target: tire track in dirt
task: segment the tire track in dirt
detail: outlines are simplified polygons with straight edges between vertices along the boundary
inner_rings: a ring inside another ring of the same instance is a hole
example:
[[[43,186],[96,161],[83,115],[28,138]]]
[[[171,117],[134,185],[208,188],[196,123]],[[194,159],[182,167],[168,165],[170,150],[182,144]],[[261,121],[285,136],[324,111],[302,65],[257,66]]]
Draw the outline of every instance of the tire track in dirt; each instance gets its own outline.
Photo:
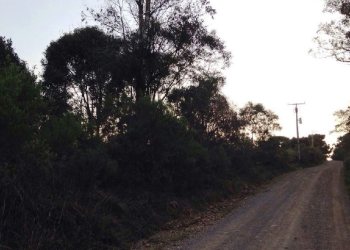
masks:
[[[241,205],[227,216],[194,237],[166,249],[232,249],[249,249],[253,250],[262,249],[270,250],[277,249],[313,249],[318,250],[327,249],[345,250],[350,248],[350,211],[349,200],[344,187],[342,176],[342,162],[328,162],[323,165],[294,172],[281,177],[266,190],[245,200]]]

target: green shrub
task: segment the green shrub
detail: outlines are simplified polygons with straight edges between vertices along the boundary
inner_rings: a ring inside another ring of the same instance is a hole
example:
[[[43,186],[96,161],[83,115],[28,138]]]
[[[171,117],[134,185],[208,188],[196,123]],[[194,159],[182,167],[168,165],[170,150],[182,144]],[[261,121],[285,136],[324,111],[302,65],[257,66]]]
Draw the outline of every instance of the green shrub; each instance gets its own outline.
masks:
[[[301,165],[308,167],[309,166],[313,166],[321,164],[326,160],[326,155],[323,154],[319,148],[307,147],[302,147],[301,152]]]
[[[40,131],[42,139],[46,142],[52,151],[59,157],[69,154],[73,150],[75,150],[78,146],[79,141],[83,136],[83,128],[81,124],[81,119],[73,114],[67,113],[61,116],[51,116],[43,125]]]
[[[194,140],[192,135],[187,129],[183,121],[179,120],[167,111],[166,107],[159,103],[153,103],[147,100],[145,100],[135,105],[134,109],[134,113],[126,118],[127,124],[127,129],[124,134],[112,138],[109,144],[110,155],[117,160],[120,166],[119,182],[131,190],[146,190],[156,192],[172,192],[181,193],[192,190],[200,189],[203,183],[203,176],[206,170],[206,150],[198,143]]]
[[[343,161],[348,158],[349,158],[350,154],[350,133],[348,133],[338,138],[338,141],[333,152],[332,159],[335,160]]]
[[[16,161],[18,157],[25,149],[26,145],[30,144],[38,138],[36,138],[42,115],[43,104],[39,89],[35,84],[35,80],[31,73],[21,67],[14,64],[9,64],[0,69],[0,158],[1,162],[8,161]]]

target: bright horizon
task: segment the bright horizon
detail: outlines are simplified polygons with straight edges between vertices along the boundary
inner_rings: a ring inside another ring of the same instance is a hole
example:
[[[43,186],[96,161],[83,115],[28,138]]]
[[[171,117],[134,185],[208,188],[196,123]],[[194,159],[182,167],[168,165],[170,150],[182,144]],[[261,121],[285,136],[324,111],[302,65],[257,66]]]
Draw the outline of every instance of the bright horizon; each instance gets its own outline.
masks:
[[[350,66],[330,58],[324,59],[315,58],[307,52],[317,46],[312,41],[324,16],[322,12],[325,0],[298,0],[292,1],[276,0],[232,1],[212,0],[212,4],[218,11],[214,21],[210,21],[210,27],[216,29],[218,34],[226,43],[227,48],[232,54],[231,66],[224,73],[227,81],[223,91],[231,103],[241,107],[249,101],[260,103],[277,114],[283,129],[276,134],[291,137],[296,137],[294,108],[286,104],[297,102],[307,102],[298,110],[304,122],[300,127],[300,137],[313,133],[325,134],[329,143],[335,143],[337,135],[329,133],[334,129],[335,123],[334,112],[340,109],[345,109],[350,103],[350,88],[346,81]],[[33,0],[29,1],[11,0],[0,0],[1,7],[0,14],[0,35],[12,39],[14,47],[19,56],[31,67],[37,66],[37,73],[40,68],[40,60],[44,57],[43,53],[51,41],[55,40],[65,33],[82,26],[80,14],[87,6],[100,6],[104,1],[83,0],[75,1]]]

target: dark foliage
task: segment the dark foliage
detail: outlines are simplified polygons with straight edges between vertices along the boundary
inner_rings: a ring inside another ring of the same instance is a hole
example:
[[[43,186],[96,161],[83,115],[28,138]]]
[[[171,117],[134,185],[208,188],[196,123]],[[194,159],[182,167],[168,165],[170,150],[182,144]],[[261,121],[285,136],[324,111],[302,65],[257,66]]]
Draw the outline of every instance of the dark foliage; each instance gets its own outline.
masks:
[[[45,54],[46,58],[43,62],[44,68],[42,87],[44,95],[50,105],[50,114],[61,115],[67,112],[72,112],[82,117],[88,131],[91,136],[97,135],[105,136],[116,131],[112,120],[117,119],[116,112],[114,108],[120,101],[123,95],[124,83],[128,76],[121,50],[121,41],[105,34],[94,26],[81,29],[74,30],[74,33],[66,34],[57,41],[51,43],[47,49]]]
[[[192,135],[186,127],[184,122],[179,120],[171,114],[163,104],[159,102],[153,103],[146,99],[139,102],[134,105],[132,114],[126,117],[127,131],[123,134],[112,138],[109,144],[111,154],[120,164],[120,169],[118,181],[121,185],[125,185],[129,190],[133,190],[138,192],[145,190],[155,193],[160,192],[167,192],[181,194],[197,190],[202,188],[204,166],[206,161],[205,157],[206,151],[199,143],[194,140]]]
[[[228,64],[230,55],[225,49],[224,43],[220,40],[214,32],[209,31],[205,24],[205,18],[215,15],[215,11],[207,0],[131,0],[126,4],[117,0],[109,0],[104,8],[98,10],[88,9],[88,15],[84,15],[85,20],[90,17],[99,24],[109,33],[121,38],[125,44],[124,49],[132,65],[133,77],[128,83],[134,90],[133,97],[137,99],[147,96],[153,100],[160,98],[165,99],[172,89],[182,87],[190,80],[201,75],[203,71],[208,71],[206,65],[211,64],[213,69],[215,64],[224,66]],[[215,69],[210,72],[219,70]]]
[[[256,142],[268,140],[271,136],[271,132],[282,129],[278,123],[278,116],[271,111],[266,109],[262,104],[254,104],[250,101],[247,105],[240,110],[240,115],[242,120],[245,124],[244,130],[247,134],[247,135],[251,137],[252,141],[256,141]]]
[[[45,54],[43,81],[38,84],[35,77],[13,50],[10,40],[0,39],[0,247],[12,249],[127,249],[134,242],[156,231],[170,219],[180,214],[183,207],[217,200],[229,194],[238,194],[243,187],[260,183],[289,170],[296,164],[296,140],[272,136],[273,131],[279,128],[276,115],[259,104],[250,103],[238,112],[220,92],[223,80],[217,70],[205,70],[210,63],[228,63],[229,56],[221,40],[204,25],[204,17],[215,13],[207,0],[129,0],[136,25],[124,22],[125,11],[108,5],[99,12],[92,11],[92,15],[109,33],[94,27],[78,29],[51,43]],[[302,139],[302,164],[309,166],[323,161],[329,150],[322,135]]]
[[[300,138],[301,158],[300,164],[303,166],[307,167],[308,166],[312,166],[320,164],[325,161],[331,152],[331,148],[330,147],[325,141],[325,135],[315,134],[314,134],[307,137]],[[297,139],[293,138],[290,143],[291,147],[295,150],[296,153],[297,147]],[[297,156],[295,153],[295,163],[297,160]]]
[[[227,100],[219,91],[221,84],[222,86],[223,79],[219,77],[204,77],[198,79],[198,86],[193,86],[186,88],[174,90],[169,97],[169,101],[174,105],[176,114],[179,116],[183,116],[188,122],[190,129],[197,134],[197,139],[203,143],[224,143],[233,144],[239,141],[241,135],[240,130],[243,124],[239,119],[237,113],[229,104]]]
[[[338,138],[338,143],[337,143],[333,152],[332,159],[335,160],[339,160],[343,161],[344,160],[350,156],[350,134],[348,133]]]
[[[25,69],[25,64],[18,56],[14,51],[12,47],[12,41],[3,37],[0,36],[0,68],[4,68],[6,66],[10,63],[17,65],[19,67],[21,67],[21,69]]]
[[[339,160],[343,161],[348,158],[349,158],[350,154],[350,107],[346,107],[348,109],[336,111],[334,115],[336,116],[338,123],[337,122],[335,131],[343,133],[343,135],[339,137],[337,143],[334,148],[332,158],[334,160]]]

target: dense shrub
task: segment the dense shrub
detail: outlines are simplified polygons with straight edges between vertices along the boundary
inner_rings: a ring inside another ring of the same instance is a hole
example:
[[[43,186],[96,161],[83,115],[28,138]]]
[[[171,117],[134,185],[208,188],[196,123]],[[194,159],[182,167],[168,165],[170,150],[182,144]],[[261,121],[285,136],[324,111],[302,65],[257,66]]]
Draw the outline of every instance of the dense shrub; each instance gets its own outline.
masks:
[[[348,133],[338,138],[338,141],[336,145],[335,146],[334,151],[332,157],[333,160],[338,160],[342,161],[349,157],[350,155],[350,133]]]
[[[138,69],[151,70],[143,67],[145,61],[136,60],[131,50],[135,43],[122,48],[108,48],[117,41],[96,28],[86,28],[65,36],[59,43],[52,43],[46,54],[44,81],[38,86],[35,77],[14,52],[10,42],[0,37],[0,245],[12,249],[103,249],[128,248],[132,242],[151,234],[170,219],[181,213],[181,201],[189,206],[218,200],[228,194],[240,192],[241,188],[260,183],[289,170],[291,165],[296,163],[296,148],[295,139],[270,136],[274,129],[279,128],[276,116],[261,105],[248,104],[249,111],[239,113],[219,91],[224,79],[216,74],[193,77],[191,84],[185,75],[185,84],[172,85],[183,77],[176,72],[172,60],[185,61],[187,59],[156,55],[157,61],[167,65],[160,74],[151,64],[154,75],[146,72],[129,72],[126,77],[122,63],[127,60]],[[310,147],[309,138],[302,138],[302,165],[317,164],[325,160],[328,148],[321,135],[316,135],[315,147]],[[225,54],[223,46],[201,29],[202,38],[209,39],[204,44],[217,47]],[[120,63],[117,67],[109,60],[111,56]],[[191,55],[192,44],[182,56]],[[202,53],[203,43],[199,43],[198,55]]]
[[[301,161],[300,163],[304,166],[313,166],[318,165],[322,163],[326,160],[326,155],[323,154],[319,148],[308,147],[304,147],[301,151]]]
[[[35,84],[35,80],[31,73],[26,71],[16,64],[10,63],[6,67],[0,68],[0,156],[1,162],[15,161],[22,152],[26,146],[30,146],[33,142],[37,140],[36,136],[37,136],[38,127],[42,118],[41,114],[42,104],[41,98],[39,90]]]
[[[347,189],[350,195],[350,158],[346,158],[348,159],[345,159],[344,164],[344,169],[345,183],[347,187]]]
[[[206,151],[199,143],[194,140],[192,135],[186,127],[184,122],[174,117],[162,103],[153,103],[147,100],[143,100],[134,106],[134,112],[126,118],[127,128],[124,134],[112,138],[109,144],[109,151],[113,158],[118,161],[120,165],[118,182],[122,185],[135,190],[147,190],[155,192],[174,192],[179,194],[200,189],[203,183],[203,171],[205,171]]]

